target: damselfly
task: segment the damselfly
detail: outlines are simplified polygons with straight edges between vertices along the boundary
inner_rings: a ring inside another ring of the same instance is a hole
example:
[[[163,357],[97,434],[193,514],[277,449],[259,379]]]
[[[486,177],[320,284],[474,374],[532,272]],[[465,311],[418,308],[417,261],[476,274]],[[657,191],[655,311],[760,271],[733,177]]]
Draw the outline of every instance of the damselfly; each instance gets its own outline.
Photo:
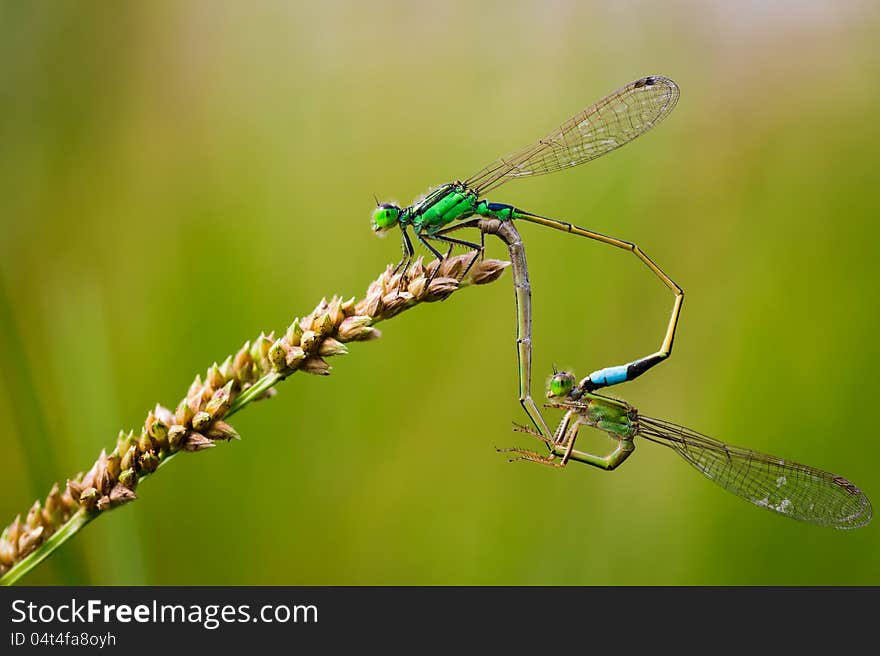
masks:
[[[550,445],[550,455],[542,455],[525,449],[515,448],[501,450],[517,454],[517,458],[562,468],[572,460],[613,471],[634,452],[636,437],[669,447],[708,478],[725,489],[755,505],[791,518],[833,528],[850,529],[868,525],[872,516],[872,507],[867,497],[855,484],[840,476],[812,467],[725,443],[679,425],[643,415],[626,402],[589,392],[589,377],[577,385],[573,374],[561,371],[550,379],[547,396],[552,400],[551,406],[567,410],[552,438],[548,439],[530,428],[515,426],[516,430],[530,434]],[[580,429],[585,426],[599,429],[616,441],[616,447],[604,457],[574,449]]]

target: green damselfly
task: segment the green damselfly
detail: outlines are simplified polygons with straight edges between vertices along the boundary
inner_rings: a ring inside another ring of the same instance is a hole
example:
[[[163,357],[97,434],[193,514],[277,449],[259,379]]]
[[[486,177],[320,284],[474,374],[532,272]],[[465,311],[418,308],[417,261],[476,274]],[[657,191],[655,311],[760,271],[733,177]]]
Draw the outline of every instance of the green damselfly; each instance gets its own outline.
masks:
[[[671,352],[683,297],[683,290],[668,276],[635,244],[505,204],[490,202],[482,196],[512,179],[541,175],[570,168],[588,162],[619,148],[651,129],[673,110],[679,97],[679,87],[671,80],[659,74],[635,80],[582,111],[538,141],[493,162],[466,180],[446,183],[404,209],[393,203],[378,203],[372,218],[373,231],[384,232],[399,226],[402,236],[403,256],[395,271],[405,269],[415,254],[409,232],[410,227],[416,239],[440,260],[444,257],[432,242],[451,248],[457,245],[472,249],[475,253],[472,263],[483,249],[482,239],[487,225],[507,243],[513,256],[512,241],[517,232],[502,225],[517,220],[523,220],[601,242],[631,252],[658,277],[675,295],[672,313],[659,351],[623,366],[601,371],[623,371],[629,381],[667,358]],[[520,348],[520,379],[521,401],[528,397],[530,356]],[[449,233],[468,227],[478,227],[481,231],[481,244],[450,237]],[[518,322],[521,339],[530,337],[530,320],[522,314],[529,306],[519,301]],[[526,407],[527,411],[539,430],[547,429],[543,421]],[[515,280],[519,300],[521,285],[528,281]]]
[[[634,451],[636,437],[669,447],[708,478],[730,492],[758,506],[797,520],[840,529],[851,529],[868,525],[872,516],[872,506],[866,495],[855,485],[843,477],[812,467],[725,443],[679,425],[646,416],[624,401],[592,393],[589,377],[576,384],[574,374],[559,371],[550,379],[547,396],[553,401],[548,405],[567,411],[552,438],[548,439],[530,428],[515,426],[516,430],[528,433],[547,443],[550,448],[550,455],[542,455],[525,449],[515,448],[501,450],[517,454],[517,458],[563,468],[571,459],[611,471],[623,463]],[[585,426],[599,429],[616,441],[616,446],[609,454],[602,456],[573,449],[580,429]]]

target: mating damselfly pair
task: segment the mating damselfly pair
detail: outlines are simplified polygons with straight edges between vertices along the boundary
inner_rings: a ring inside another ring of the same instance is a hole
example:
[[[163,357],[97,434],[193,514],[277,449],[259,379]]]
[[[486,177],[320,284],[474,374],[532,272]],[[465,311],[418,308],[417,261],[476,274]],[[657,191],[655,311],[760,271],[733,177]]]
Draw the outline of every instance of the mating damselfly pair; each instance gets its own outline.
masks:
[[[635,244],[504,203],[491,202],[482,196],[513,179],[541,175],[574,167],[616,150],[654,127],[674,109],[679,97],[679,87],[670,79],[656,74],[633,81],[579,113],[536,142],[495,161],[467,179],[443,184],[407,207],[377,202],[372,224],[375,232],[401,229],[403,257],[396,268],[405,272],[415,253],[409,232],[440,261],[444,256],[435,245],[451,250],[458,245],[474,250],[471,265],[484,250],[484,234],[497,234],[510,250],[516,292],[520,401],[537,430],[525,429],[547,443],[549,456],[514,448],[521,458],[560,466],[572,459],[613,470],[631,454],[635,435],[668,445],[724,488],[763,507],[797,519],[839,528],[852,528],[869,523],[872,509],[866,496],[853,484],[838,476],[745,449],[733,447],[668,422],[642,417],[628,404],[595,394],[598,389],[632,380],[666,359],[671,353],[684,291]],[[566,413],[556,431],[551,432],[531,395],[531,293],[524,247],[513,222],[519,219],[631,251],[674,295],[673,309],[659,350],[629,363],[596,370],[575,387],[571,374],[557,374],[551,381],[550,396]],[[600,429],[618,440],[618,448],[604,459],[573,449],[578,431],[583,425]],[[478,228],[481,242],[477,243],[449,235],[465,228]],[[606,425],[608,412],[618,419],[616,426]],[[561,392],[563,380],[570,384]]]

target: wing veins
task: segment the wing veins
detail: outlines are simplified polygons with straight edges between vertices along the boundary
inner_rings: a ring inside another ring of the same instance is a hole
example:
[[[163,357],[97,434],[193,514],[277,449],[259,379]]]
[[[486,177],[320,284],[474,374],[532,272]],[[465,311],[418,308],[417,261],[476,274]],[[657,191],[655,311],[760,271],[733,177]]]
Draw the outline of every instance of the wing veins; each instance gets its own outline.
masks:
[[[565,122],[540,140],[493,162],[466,181],[466,185],[481,195],[511,179],[545,174],[591,161],[626,144],[652,128],[671,112],[679,98],[679,89],[673,81],[662,76],[649,76],[635,81],[615,91]]]

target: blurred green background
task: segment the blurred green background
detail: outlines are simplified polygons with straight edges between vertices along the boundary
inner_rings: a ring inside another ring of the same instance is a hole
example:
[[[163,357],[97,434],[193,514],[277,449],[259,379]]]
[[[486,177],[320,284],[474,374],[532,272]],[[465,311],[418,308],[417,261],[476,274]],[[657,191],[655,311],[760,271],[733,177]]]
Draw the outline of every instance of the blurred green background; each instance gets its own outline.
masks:
[[[5,524],[58,481],[88,466],[120,429],[138,426],[154,403],[176,404],[194,375],[264,330],[281,329],[326,294],[361,295],[370,280],[399,255],[399,238],[376,239],[368,229],[373,194],[407,203],[433,185],[468,176],[496,157],[530,142],[605,93],[648,73],[670,75],[683,89],[678,108],[658,129],[623,150],[575,171],[509,184],[491,197],[638,242],[687,292],[673,359],[616,392],[645,411],[727,440],[841,473],[880,503],[880,443],[868,410],[878,397],[878,228],[875,198],[880,182],[878,7],[869,3],[531,2],[234,3],[204,2],[0,3],[0,523]],[[880,584],[880,521],[848,534],[799,524],[749,506],[709,482],[669,451],[647,443],[613,474],[575,465],[561,472],[529,464],[510,465],[493,448],[531,442],[510,427],[524,418],[517,401],[513,292],[507,273],[500,282],[406,314],[382,326],[384,337],[335,360],[331,377],[293,376],[274,399],[234,418],[244,441],[178,460],[139,489],[140,500],[92,524],[24,582],[46,584]],[[534,289],[535,396],[554,363],[583,372],[648,354],[658,347],[673,298],[632,256],[538,227],[523,225]]]

